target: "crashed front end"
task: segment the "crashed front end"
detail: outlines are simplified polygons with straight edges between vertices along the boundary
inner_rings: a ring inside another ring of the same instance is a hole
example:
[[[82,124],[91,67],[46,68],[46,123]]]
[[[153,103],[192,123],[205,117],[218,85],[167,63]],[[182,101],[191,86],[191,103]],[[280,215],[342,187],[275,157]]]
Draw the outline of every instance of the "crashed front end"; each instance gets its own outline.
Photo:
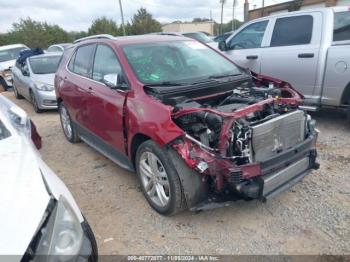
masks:
[[[224,205],[229,201],[241,199],[254,199],[265,200],[289,188],[298,182],[313,170],[318,168],[316,147],[317,133],[314,120],[305,112],[297,108],[302,100],[300,95],[286,83],[271,83],[267,86],[255,85],[249,86],[241,85],[232,91],[215,94],[188,99],[181,96],[168,100],[173,102],[172,120],[184,131],[184,135],[172,142],[171,146],[181,157],[189,168],[200,174],[201,186],[183,176],[181,180],[184,186],[188,205],[191,210],[199,210]],[[201,190],[200,194],[191,192],[191,190]]]

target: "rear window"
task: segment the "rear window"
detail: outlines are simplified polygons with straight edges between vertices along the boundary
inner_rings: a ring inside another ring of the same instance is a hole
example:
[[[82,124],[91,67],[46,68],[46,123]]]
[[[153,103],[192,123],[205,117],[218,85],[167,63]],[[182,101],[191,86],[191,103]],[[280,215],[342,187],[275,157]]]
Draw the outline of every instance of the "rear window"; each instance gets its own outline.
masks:
[[[348,12],[343,12],[335,13],[334,27],[333,36],[333,41],[339,41],[350,40],[350,12],[346,11]]]
[[[54,56],[50,57],[30,58],[30,65],[32,70],[34,74],[53,74],[57,72],[58,66],[60,62],[61,56]]]
[[[289,17],[276,19],[276,22],[271,41],[271,47],[284,46],[299,45],[308,44],[311,42],[313,25],[313,17],[309,15],[303,15],[301,16]]]
[[[0,119],[0,140],[6,139],[7,138],[11,136],[11,133],[9,131],[2,122]]]

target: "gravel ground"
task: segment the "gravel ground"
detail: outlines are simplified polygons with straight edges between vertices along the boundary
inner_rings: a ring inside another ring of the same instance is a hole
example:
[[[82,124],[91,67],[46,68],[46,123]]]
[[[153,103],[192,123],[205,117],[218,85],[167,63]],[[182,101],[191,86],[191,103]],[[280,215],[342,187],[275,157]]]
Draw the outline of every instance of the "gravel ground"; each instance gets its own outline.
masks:
[[[310,175],[292,189],[265,203],[257,202],[236,202],[233,206],[197,213],[186,212],[170,218],[160,216],[149,207],[141,192],[135,175],[120,168],[112,162],[82,142],[74,145],[66,141],[61,130],[57,111],[35,114],[30,103],[24,100],[16,101],[32,117],[43,139],[42,157],[70,189],[82,211],[91,225],[97,239],[100,254],[253,254],[350,254],[350,127],[346,125],[344,118],[339,113],[332,111],[323,111],[312,115],[317,119],[320,132],[318,147],[321,168]],[[3,93],[14,101],[13,93]]]

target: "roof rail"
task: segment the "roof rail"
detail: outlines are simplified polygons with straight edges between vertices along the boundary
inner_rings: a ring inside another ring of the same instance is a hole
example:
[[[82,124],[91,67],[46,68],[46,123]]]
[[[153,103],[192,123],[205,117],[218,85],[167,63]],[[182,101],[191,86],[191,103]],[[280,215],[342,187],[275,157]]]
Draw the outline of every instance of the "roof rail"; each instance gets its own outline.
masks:
[[[101,34],[97,35],[93,35],[81,38],[74,41],[74,43],[78,43],[82,41],[93,39],[114,39],[115,37],[111,35],[107,34]]]

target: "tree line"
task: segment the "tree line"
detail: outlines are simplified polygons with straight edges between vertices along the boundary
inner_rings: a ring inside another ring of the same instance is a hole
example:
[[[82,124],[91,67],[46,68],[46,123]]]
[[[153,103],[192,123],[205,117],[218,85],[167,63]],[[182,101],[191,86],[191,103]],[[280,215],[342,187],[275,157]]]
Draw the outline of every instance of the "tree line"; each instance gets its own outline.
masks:
[[[12,24],[12,28],[6,33],[0,35],[0,46],[9,44],[22,43],[32,48],[38,47],[45,49],[49,46],[56,43],[65,43],[72,42],[77,39],[91,35],[100,34],[110,34],[115,36],[119,36],[123,35],[122,27],[118,25],[115,21],[106,17],[101,17],[94,20],[87,31],[74,31],[68,32],[57,25],[53,25],[43,22],[35,21],[29,17]],[[161,24],[156,20],[153,17],[145,8],[140,8],[133,16],[133,18],[125,24],[125,30],[127,35],[137,35],[155,32],[162,32]],[[231,31],[231,22],[223,25],[223,32]],[[210,19],[200,18],[195,18],[192,22],[202,22],[207,21]],[[214,32],[219,32],[219,26],[216,22],[214,25]],[[240,26],[241,22],[237,20],[236,23],[236,29]]]

